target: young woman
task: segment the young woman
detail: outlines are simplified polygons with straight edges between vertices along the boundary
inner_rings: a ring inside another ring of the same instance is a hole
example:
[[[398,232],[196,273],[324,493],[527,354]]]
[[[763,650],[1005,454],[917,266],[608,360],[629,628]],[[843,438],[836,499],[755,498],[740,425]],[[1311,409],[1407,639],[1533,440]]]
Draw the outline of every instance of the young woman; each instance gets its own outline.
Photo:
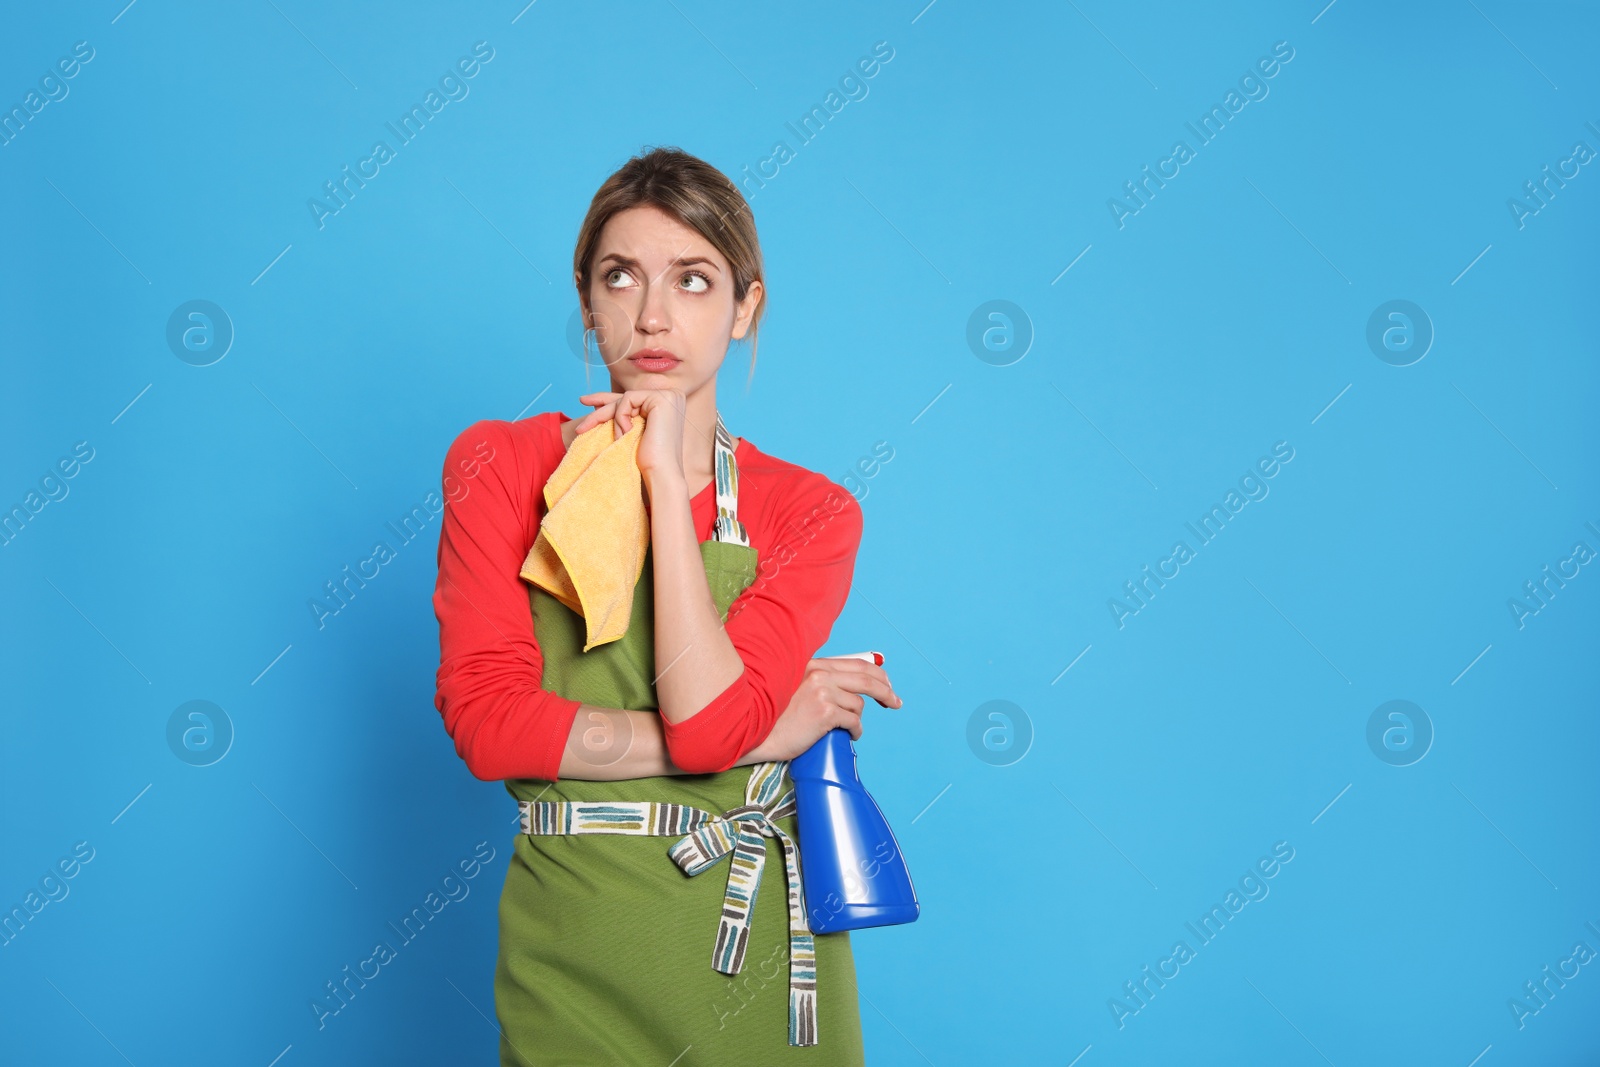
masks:
[[[754,336],[766,299],[753,216],[737,187],[719,170],[677,149],[658,148],[628,161],[598,189],[578,236],[573,275],[586,325],[595,333],[612,389],[578,398],[593,409],[577,421],[556,410],[515,422],[480,420],[455,439],[445,460],[446,506],[434,603],[442,640],[436,704],[460,755],[478,779],[504,780],[523,813],[501,899],[495,994],[502,1065],[591,1064],[707,1065],[860,1064],[864,1058],[849,934],[811,935],[797,873],[797,828],[786,764],[835,726],[861,736],[862,693],[891,708],[901,704],[882,668],[858,660],[814,658],[846,601],[863,524],[858,502],[830,480],[729,434],[716,407],[717,375],[731,340]],[[545,514],[544,485],[580,432],[623,436],[643,419],[636,457],[648,510],[649,546],[625,636],[585,651],[585,619],[518,574]]]

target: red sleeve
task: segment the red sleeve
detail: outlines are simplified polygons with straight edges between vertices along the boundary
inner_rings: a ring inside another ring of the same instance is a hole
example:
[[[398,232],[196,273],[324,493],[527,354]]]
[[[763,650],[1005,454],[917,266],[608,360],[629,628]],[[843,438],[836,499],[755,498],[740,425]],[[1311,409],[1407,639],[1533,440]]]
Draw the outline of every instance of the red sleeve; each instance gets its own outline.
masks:
[[[690,773],[719,772],[731,768],[746,753],[766,739],[803,679],[806,665],[825,642],[848,596],[863,526],[862,510],[853,496],[818,474],[811,483],[798,493],[780,495],[789,502],[773,516],[754,582],[731,603],[725,630],[745,667],[739,678],[700,711],[677,725],[662,717],[664,737],[673,764]],[[750,530],[752,544],[762,547],[756,530]]]
[[[482,419],[458,436],[447,452],[442,478],[446,504],[438,548],[438,575],[432,602],[439,625],[440,653],[435,704],[462,760],[478,779],[537,778],[554,782],[579,703],[542,688],[543,661],[534,633],[527,584],[518,574],[538,524],[540,491],[556,460],[528,447],[519,453],[507,422]]]

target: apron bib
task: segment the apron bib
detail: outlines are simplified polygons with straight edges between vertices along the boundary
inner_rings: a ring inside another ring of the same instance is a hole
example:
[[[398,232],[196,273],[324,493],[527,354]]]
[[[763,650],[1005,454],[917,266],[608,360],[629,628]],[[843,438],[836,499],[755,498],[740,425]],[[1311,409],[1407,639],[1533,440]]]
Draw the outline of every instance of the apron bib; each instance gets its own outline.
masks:
[[[863,1057],[854,965],[847,932],[814,936],[807,927],[798,870],[797,819],[786,761],[714,773],[609,781],[517,779],[505,782],[523,812],[499,906],[500,933],[495,989],[502,1066],[630,1063],[754,1067],[798,1062],[860,1066]],[[631,710],[656,710],[652,560],[648,551],[624,637],[584,653],[585,620],[543,589],[529,586],[535,634],[544,659],[542,686],[585,704]],[[738,476],[732,441],[719,416],[716,433],[716,521],[712,540],[699,543],[709,588],[724,623],[731,603],[755,578],[758,555],[737,517]],[[819,1019],[827,1019],[829,1044],[818,1046]]]

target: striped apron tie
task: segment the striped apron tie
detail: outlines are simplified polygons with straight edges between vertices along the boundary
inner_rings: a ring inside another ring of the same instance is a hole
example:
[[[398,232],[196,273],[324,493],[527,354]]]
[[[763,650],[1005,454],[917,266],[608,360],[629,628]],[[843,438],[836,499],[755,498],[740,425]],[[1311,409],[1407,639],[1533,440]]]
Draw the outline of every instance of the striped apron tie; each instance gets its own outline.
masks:
[[[641,836],[682,836],[666,853],[689,876],[698,875],[731,853],[729,877],[712,958],[712,968],[727,975],[739,974],[745,958],[752,912],[766,860],[765,837],[777,837],[784,855],[788,885],[790,969],[789,974],[789,1046],[817,1045],[815,943],[806,918],[796,844],[774,821],[797,812],[793,787],[784,789],[788,761],[756,764],[746,786],[746,804],[717,815],[692,806],[651,802],[519,801],[522,832],[529,835],[614,834]]]

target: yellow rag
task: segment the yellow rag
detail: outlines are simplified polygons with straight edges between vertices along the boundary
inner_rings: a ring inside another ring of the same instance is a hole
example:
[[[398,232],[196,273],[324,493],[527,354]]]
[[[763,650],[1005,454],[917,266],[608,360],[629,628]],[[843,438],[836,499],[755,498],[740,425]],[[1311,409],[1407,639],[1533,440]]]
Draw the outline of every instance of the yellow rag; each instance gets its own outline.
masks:
[[[635,587],[642,573],[649,540],[649,523],[636,456],[646,420],[636,414],[627,433],[614,440],[614,419],[579,433],[543,488],[547,509],[535,541],[522,566],[519,576],[547,591],[586,620],[585,650],[622,638],[628,630]]]

